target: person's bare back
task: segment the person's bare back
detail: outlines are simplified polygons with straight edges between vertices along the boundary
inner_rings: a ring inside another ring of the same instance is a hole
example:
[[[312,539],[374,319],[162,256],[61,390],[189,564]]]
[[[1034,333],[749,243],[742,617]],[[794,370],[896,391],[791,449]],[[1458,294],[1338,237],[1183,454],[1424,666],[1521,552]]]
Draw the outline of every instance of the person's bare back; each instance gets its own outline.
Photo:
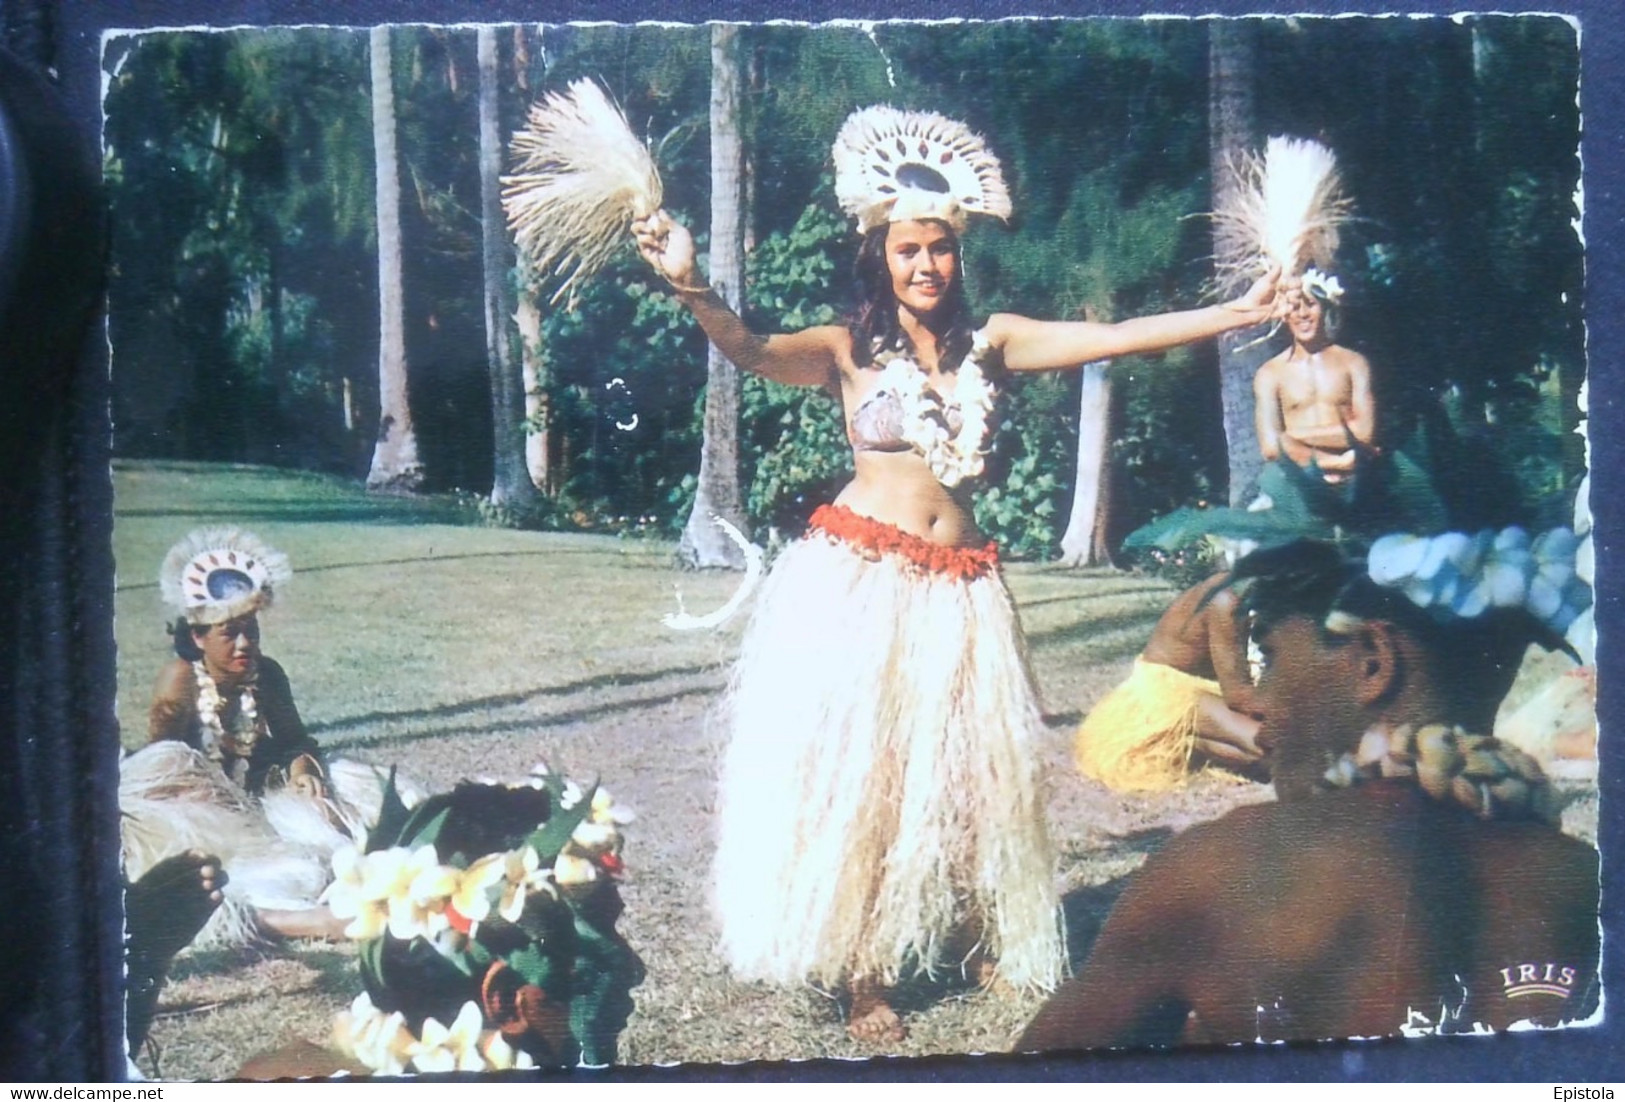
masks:
[[[1464,809],[1432,801],[1409,782],[1386,781],[1300,803],[1253,806],[1186,832],[1158,854],[1123,895],[1082,974],[1063,986],[1024,1032],[1018,1052],[1133,1044],[1220,1043],[1393,1035],[1416,1029],[1470,1032],[1476,1025],[1500,1030],[1524,1019],[1546,1025],[1585,1018],[1596,1003],[1596,851],[1538,822],[1483,822]]]

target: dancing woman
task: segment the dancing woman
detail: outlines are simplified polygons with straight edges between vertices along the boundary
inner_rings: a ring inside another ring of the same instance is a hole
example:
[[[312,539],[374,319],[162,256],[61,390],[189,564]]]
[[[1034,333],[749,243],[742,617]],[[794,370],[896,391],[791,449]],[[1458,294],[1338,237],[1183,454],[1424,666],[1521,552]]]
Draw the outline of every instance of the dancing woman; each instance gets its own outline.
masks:
[[[838,199],[863,234],[856,267],[861,300],[850,322],[767,337],[754,332],[698,277],[691,235],[662,210],[633,225],[639,248],[722,352],[740,367],[781,383],[823,387],[841,400],[855,474],[831,505],[814,512],[806,537],[783,552],[764,585],[729,694],[731,733],[722,765],[715,895],[725,955],[738,977],[845,986],[851,998],[849,1033],[862,1040],[897,1040],[904,1035],[887,990],[907,975],[964,966],[982,980],[1050,990],[1061,977],[1064,955],[1035,744],[1041,715],[1013,605],[999,573],[996,551],[974,527],[970,498],[990,441],[994,402],[1008,372],[1062,369],[1109,357],[1167,349],[1268,319],[1273,309],[1274,272],[1233,303],[1106,324],[1040,321],[1004,312],[977,328],[968,315],[959,241],[970,214],[1007,218],[1011,207],[997,160],[965,126],[940,116],[871,106],[847,119],[834,148]]]

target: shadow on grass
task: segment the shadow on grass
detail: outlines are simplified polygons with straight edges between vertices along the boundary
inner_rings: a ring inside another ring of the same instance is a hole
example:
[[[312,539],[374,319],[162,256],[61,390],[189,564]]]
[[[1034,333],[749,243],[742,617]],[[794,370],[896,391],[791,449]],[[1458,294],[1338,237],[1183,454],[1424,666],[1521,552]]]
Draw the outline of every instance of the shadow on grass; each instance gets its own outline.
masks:
[[[1021,601],[1016,602],[1018,610],[1023,611],[1054,604],[1071,603],[1083,605],[1121,599],[1152,595],[1174,596],[1166,587],[1146,585],[1131,588],[1113,589],[1057,595],[1035,600]]]
[[[1033,647],[1053,644],[1086,643],[1096,636],[1133,630],[1144,632],[1143,639],[1138,643],[1131,643],[1126,651],[1116,646],[1098,652],[1091,647],[1090,658],[1099,662],[1103,654],[1107,657],[1118,657],[1139,652],[1145,640],[1149,640],[1151,630],[1162,614],[1160,609],[1146,612],[1083,620],[1027,634],[1027,643]]]
[[[321,941],[303,940],[279,942],[275,941],[247,947],[190,950],[176,957],[168,975],[169,984],[200,977],[220,976],[275,958],[294,959],[317,973],[308,990],[341,995],[354,989],[357,954],[354,948]],[[209,1006],[223,1006],[263,997],[263,991],[248,995],[210,1002]],[[163,1015],[197,1009],[193,1004],[166,1004]]]
[[[550,558],[558,556],[594,556],[607,559],[602,565],[605,570],[638,570],[655,569],[677,571],[665,558],[652,551],[645,556],[653,562],[623,561],[624,555],[612,555],[602,548],[585,547],[580,548],[539,547],[530,549],[473,552],[450,554],[430,554],[389,559],[363,560],[304,566],[298,570],[301,575],[347,570],[427,563],[438,563],[464,560],[510,558]],[[159,589],[157,581],[144,581],[118,585],[114,592],[123,593]]]
[[[713,685],[699,685],[656,696],[637,698],[542,716],[465,726],[437,727],[415,732],[353,736],[321,741],[324,749],[370,749],[433,739],[507,734],[517,732],[537,732],[574,723],[601,720],[620,713],[636,712],[659,707],[692,697],[716,695],[722,688],[721,683]]]
[[[641,672],[616,672],[597,675],[577,681],[525,691],[491,695],[432,707],[373,712],[322,722],[308,723],[307,728],[312,734],[381,723],[402,722],[450,718],[471,713],[518,706],[542,698],[568,696],[576,693],[644,684],[672,677],[696,676],[713,670],[712,665],[694,665]]]

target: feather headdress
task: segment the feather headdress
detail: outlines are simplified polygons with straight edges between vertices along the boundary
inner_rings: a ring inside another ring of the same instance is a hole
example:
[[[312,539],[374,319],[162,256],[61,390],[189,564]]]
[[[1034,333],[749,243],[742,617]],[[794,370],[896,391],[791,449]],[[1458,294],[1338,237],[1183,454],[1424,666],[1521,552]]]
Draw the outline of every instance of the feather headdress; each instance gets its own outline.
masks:
[[[1013,209],[1000,164],[981,137],[961,123],[935,113],[902,111],[884,104],[865,108],[849,116],[838,135],[833,150],[837,198],[844,212],[855,218],[862,233],[890,222],[931,218],[946,221],[957,232],[963,232],[969,215],[981,214],[1007,221]]]
[[[251,533],[235,528],[197,529],[170,549],[159,572],[161,598],[174,612],[196,626],[211,625],[256,612],[270,605],[277,589],[293,575],[287,556],[268,546]]]
[[[623,114],[596,82],[579,78],[563,92],[553,92],[531,107],[525,128],[515,133],[511,146],[516,171],[503,177],[503,207],[518,248],[546,278],[558,281],[552,302],[570,293],[577,283],[604,267],[625,240],[632,221],[652,215],[662,206],[663,186],[649,148],[633,134]]]
[[[1262,156],[1252,152],[1231,160],[1232,185],[1226,204],[1214,213],[1216,250],[1219,281],[1227,290],[1243,286],[1272,265],[1278,265],[1285,276],[1300,275],[1309,266],[1330,270],[1339,241],[1339,227],[1352,216],[1352,201],[1344,192],[1333,153],[1317,142],[1279,136],[1270,138]]]

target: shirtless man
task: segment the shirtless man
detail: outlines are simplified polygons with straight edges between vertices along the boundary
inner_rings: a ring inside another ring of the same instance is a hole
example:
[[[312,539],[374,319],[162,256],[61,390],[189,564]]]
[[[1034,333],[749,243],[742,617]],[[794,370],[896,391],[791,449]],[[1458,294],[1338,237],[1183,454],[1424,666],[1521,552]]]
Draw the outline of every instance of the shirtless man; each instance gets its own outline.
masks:
[[[1073,748],[1080,772],[1119,791],[1168,789],[1182,782],[1193,762],[1208,760],[1242,770],[1255,766],[1263,755],[1254,742],[1259,726],[1251,716],[1253,692],[1246,650],[1245,623],[1237,614],[1237,594],[1229,586],[1230,574],[1220,572],[1179,595],[1158,622],[1130,677],[1099,702],[1080,726]]]
[[[1594,849],[1557,831],[1552,792],[1531,760],[1514,749],[1432,723],[1483,730],[1511,676],[1495,664],[1527,641],[1530,622],[1507,610],[1443,624],[1351,568],[1327,545],[1302,543],[1243,559],[1236,572],[1254,575],[1246,596],[1267,664],[1255,694],[1263,719],[1257,742],[1268,752],[1280,802],[1243,808],[1179,835],[1143,866],[1110,914],[1085,966],[1050,999],[1019,1039],[1018,1050],[1370,1037],[1410,1030],[1459,1031],[1584,1020],[1598,1002],[1598,860]]]
[[[1268,462],[1284,454],[1301,468],[1313,465],[1329,483],[1342,483],[1353,473],[1359,448],[1371,448],[1376,429],[1369,362],[1357,352],[1332,342],[1328,329],[1328,316],[1343,292],[1335,279],[1310,268],[1297,288],[1289,293],[1290,311],[1285,320],[1292,338],[1291,346],[1262,365],[1254,377],[1255,423],[1261,453]]]

